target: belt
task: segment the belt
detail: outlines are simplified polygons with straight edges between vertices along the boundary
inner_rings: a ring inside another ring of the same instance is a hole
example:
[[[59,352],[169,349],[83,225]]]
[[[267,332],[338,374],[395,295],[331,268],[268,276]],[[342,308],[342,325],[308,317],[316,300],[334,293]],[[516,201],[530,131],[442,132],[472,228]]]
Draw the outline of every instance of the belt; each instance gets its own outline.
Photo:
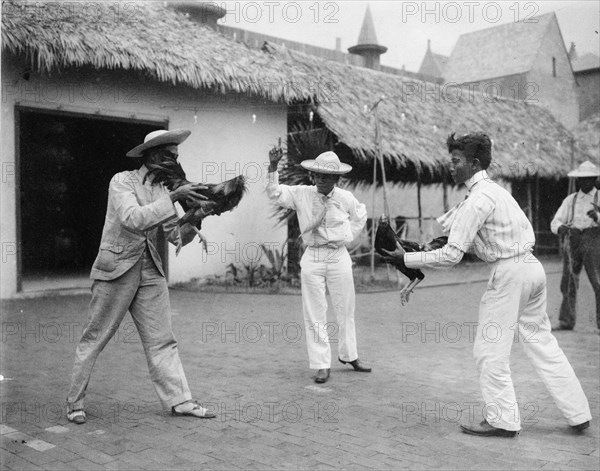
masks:
[[[344,246],[337,244],[333,243],[329,243],[327,244],[319,244],[309,245],[308,248],[317,249],[325,248],[332,249],[337,249]]]
[[[532,251],[524,251],[516,254],[512,254],[508,257],[503,258],[499,258],[492,262],[489,262],[492,264],[504,262],[508,261],[513,262],[525,261],[527,258],[527,261],[532,261],[536,259]]]

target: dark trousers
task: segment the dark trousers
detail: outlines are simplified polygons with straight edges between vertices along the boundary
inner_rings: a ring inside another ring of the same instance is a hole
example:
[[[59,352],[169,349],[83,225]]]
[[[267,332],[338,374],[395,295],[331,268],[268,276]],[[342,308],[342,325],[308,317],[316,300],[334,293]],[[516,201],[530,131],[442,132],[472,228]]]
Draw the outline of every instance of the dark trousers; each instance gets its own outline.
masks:
[[[595,293],[596,305],[596,323],[600,329],[600,226],[583,230],[571,230],[566,240],[564,254],[563,273],[561,283],[561,291],[563,295],[563,300],[561,305],[559,319],[561,327],[571,329],[576,325],[576,300],[580,273],[584,267]]]

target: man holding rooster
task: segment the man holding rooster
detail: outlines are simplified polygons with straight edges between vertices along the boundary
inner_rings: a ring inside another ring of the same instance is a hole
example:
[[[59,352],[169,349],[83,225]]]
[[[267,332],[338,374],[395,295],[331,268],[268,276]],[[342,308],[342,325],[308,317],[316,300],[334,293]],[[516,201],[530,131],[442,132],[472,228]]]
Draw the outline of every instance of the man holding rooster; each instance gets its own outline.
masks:
[[[155,180],[148,170],[165,161],[177,159],[178,147],[191,133],[186,130],[158,131],[148,134],[143,143],[127,153],[127,157],[143,159],[139,170],[118,173],[111,179],[106,216],[98,255],[91,270],[92,294],[87,324],[76,350],[70,388],[67,397],[67,416],[69,421],[78,424],[85,423],[84,398],[93,367],[97,357],[115,333],[128,310],[135,323],[143,345],[155,390],[163,406],[171,409],[173,415],[187,415],[202,418],[215,418],[193,400],[179,357],[177,343],[172,331],[169,296],[161,259],[157,249],[157,234],[161,225],[168,241],[180,247],[192,241],[198,231],[192,225],[198,225],[204,214],[199,210],[190,223],[179,226],[175,205],[176,201],[189,205],[198,204],[208,199],[199,192],[208,188],[200,184],[186,183],[171,191]]]
[[[456,184],[465,184],[469,191],[467,199],[438,219],[448,237],[447,245],[434,251],[406,253],[400,245],[384,259],[389,263],[402,264],[409,268],[435,268],[454,265],[461,260],[465,252],[473,252],[491,266],[490,279],[479,307],[479,319],[474,348],[474,355],[480,375],[480,384],[485,404],[483,422],[476,424],[465,424],[460,427],[466,433],[483,436],[515,436],[520,429],[519,410],[510,373],[509,358],[517,327],[519,337],[528,357],[552,396],[557,406],[574,431],[580,432],[589,427],[591,415],[587,399],[571,365],[552,334],[550,323],[546,310],[546,277],[542,265],[532,254],[535,238],[531,224],[511,194],[490,179],[486,171],[490,165],[492,144],[488,136],[482,133],[473,133],[457,138],[452,134],[446,142],[450,155],[450,172]],[[495,332],[493,340],[486,334],[488,327],[493,327]]]

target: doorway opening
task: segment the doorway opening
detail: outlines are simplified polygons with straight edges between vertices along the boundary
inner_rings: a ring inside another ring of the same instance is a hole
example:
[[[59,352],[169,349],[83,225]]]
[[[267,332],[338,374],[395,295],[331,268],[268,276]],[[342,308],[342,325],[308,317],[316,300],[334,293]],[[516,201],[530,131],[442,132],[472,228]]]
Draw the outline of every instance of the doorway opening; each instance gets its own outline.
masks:
[[[18,291],[33,291],[53,289],[90,287],[89,272],[97,254],[106,212],[109,181],[116,172],[136,169],[139,164],[136,159],[125,158],[126,152],[143,141],[145,135],[154,130],[165,129],[167,123],[126,120],[71,113],[57,112],[19,107],[17,111],[17,122],[19,183],[18,198],[19,272]],[[163,263],[167,262],[165,244],[160,244]]]

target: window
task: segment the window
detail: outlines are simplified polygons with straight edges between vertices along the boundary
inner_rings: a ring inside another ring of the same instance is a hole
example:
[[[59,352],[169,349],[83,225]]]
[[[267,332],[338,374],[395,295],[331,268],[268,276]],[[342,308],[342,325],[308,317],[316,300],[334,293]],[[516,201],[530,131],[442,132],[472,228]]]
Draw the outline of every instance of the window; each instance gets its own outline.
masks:
[[[552,59],[552,76],[555,77],[556,77],[556,59],[554,56]]]

